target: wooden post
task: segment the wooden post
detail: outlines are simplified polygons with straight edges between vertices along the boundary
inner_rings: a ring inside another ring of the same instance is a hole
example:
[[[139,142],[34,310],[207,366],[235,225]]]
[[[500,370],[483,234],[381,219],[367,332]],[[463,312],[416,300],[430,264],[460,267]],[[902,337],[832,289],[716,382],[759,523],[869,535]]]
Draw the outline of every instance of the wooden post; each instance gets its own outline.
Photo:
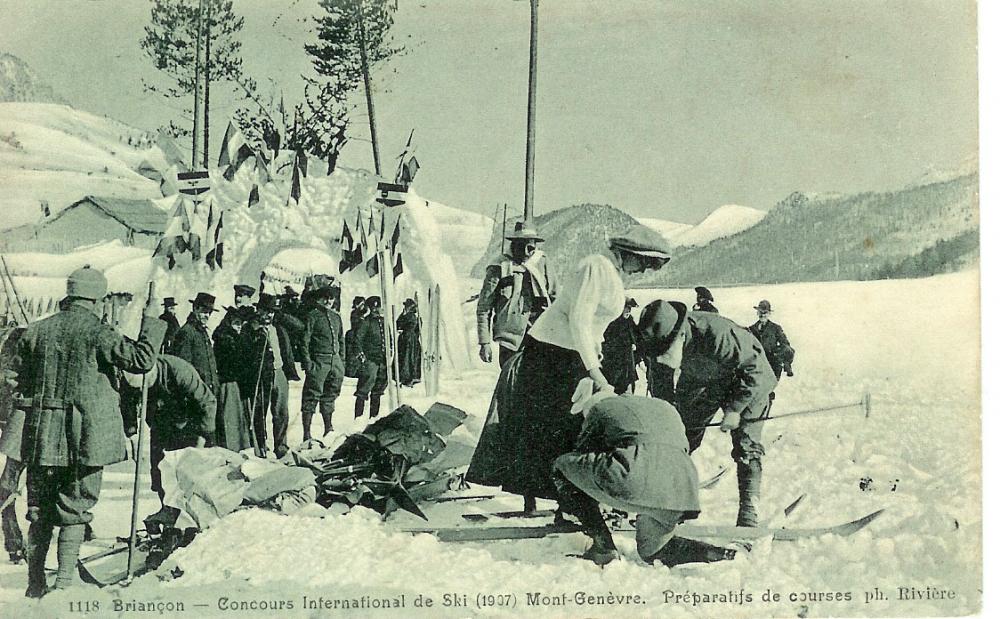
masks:
[[[203,128],[202,168],[208,169],[209,151],[210,123],[210,83],[211,79],[210,74],[210,51],[211,29],[211,3],[207,8],[207,17],[205,21],[205,55],[204,78],[204,90],[202,110],[203,110]]]
[[[376,123],[367,51],[362,2],[359,0],[356,6],[356,11],[358,23],[358,35],[362,69],[365,90],[374,164],[376,176],[381,176],[381,169],[376,127]]]
[[[202,16],[204,8],[204,0],[199,0],[198,16],[197,23],[195,64],[193,125],[192,138],[191,169],[197,169],[199,160],[199,141],[201,114],[200,110],[201,94],[201,48]]]
[[[529,0],[531,12],[529,57],[529,71],[527,121],[526,157],[525,172],[524,213],[524,220],[526,225],[532,220],[533,214],[534,149],[535,137],[535,113],[537,78],[537,40],[538,0]]]
[[[142,375],[141,401],[137,429],[137,439],[135,451],[135,473],[133,486],[130,537],[129,541],[126,580],[130,580],[134,572],[134,557],[137,540],[138,508],[140,473],[142,458],[143,441],[148,399],[148,372]],[[147,299],[153,297],[155,290],[155,282],[149,282]]]
[[[379,270],[380,295],[382,299],[383,313],[383,343],[385,347],[388,379],[388,393],[391,411],[395,409],[401,404],[398,385],[398,357],[396,347],[394,306],[392,278],[392,267],[390,253],[388,249],[377,248],[377,258]]]

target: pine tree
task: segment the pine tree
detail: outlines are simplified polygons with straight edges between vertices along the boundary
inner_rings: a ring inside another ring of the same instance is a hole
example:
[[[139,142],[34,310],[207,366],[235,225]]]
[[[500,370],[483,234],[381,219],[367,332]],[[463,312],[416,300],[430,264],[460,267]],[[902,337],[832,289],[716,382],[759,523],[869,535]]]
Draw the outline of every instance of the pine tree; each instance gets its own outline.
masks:
[[[207,122],[209,110],[209,91],[212,83],[227,82],[233,86],[233,92],[241,92],[254,87],[253,82],[244,77],[240,41],[236,38],[243,26],[244,20],[233,12],[233,0],[152,0],[150,24],[144,28],[145,35],[139,45],[166,78],[166,85],[156,84],[144,80],[145,89],[170,99],[187,98],[195,92],[196,73],[203,86],[205,118]],[[171,121],[169,130],[176,135],[192,135],[192,131],[182,128],[189,123],[195,125],[193,112],[185,111],[186,117],[180,126]],[[201,17],[202,56],[208,54],[207,62],[202,57],[197,72],[195,59],[198,43],[200,3],[205,10]],[[193,139],[203,138],[203,166],[207,159],[209,140],[208,122],[205,123],[203,136],[192,136]]]

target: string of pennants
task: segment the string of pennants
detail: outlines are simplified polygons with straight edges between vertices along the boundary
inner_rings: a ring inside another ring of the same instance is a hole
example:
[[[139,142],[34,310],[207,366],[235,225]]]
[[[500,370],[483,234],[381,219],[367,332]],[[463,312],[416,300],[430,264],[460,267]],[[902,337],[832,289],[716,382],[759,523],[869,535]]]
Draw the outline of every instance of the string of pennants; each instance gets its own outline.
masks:
[[[224,215],[222,205],[210,194],[211,182],[208,170],[177,172],[179,199],[168,221],[164,234],[153,253],[153,257],[166,257],[168,269],[174,268],[180,255],[189,253],[193,262],[204,260],[211,269],[223,267],[224,247],[222,236]],[[394,279],[403,272],[402,257],[398,250],[400,233],[398,217],[391,237],[385,239],[385,216],[381,216],[381,229],[376,233],[374,208],[366,231],[360,211],[353,233],[345,220],[341,239],[342,253],[340,272],[344,273],[364,264],[369,278],[378,274],[378,252],[384,240],[391,251]],[[273,181],[266,153],[249,144],[231,120],[225,134],[218,162],[224,179],[232,181],[243,165],[252,161],[254,168],[253,181],[247,203],[249,209],[260,203],[260,187]],[[419,168],[412,146],[412,130],[397,166],[395,182],[378,181],[375,201],[387,207],[405,204],[409,184]],[[291,189],[287,204],[301,199],[302,179],[308,175],[308,158],[301,149],[294,153]]]

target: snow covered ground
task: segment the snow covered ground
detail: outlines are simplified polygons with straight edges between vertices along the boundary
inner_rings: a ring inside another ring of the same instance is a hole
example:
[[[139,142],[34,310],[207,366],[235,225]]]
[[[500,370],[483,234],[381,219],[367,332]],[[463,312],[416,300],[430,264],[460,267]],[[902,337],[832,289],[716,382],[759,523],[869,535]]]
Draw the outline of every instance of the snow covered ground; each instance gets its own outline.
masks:
[[[804,492],[808,496],[786,525],[820,527],[886,509],[870,527],[849,538],[826,537],[797,542],[762,542],[733,562],[668,568],[640,563],[628,533],[615,534],[624,559],[602,569],[566,554],[583,552],[588,541],[581,533],[535,540],[450,544],[397,531],[422,522],[408,514],[393,514],[385,524],[365,509],[337,517],[281,516],[254,509],[229,515],[173,556],[169,565],[184,573],[172,579],[167,569],[140,578],[128,588],[80,588],[51,595],[40,603],[24,602],[25,567],[0,564],[0,616],[63,616],[71,601],[98,601],[103,617],[116,601],[184,603],[190,616],[325,616],[305,604],[318,598],[356,601],[355,611],[326,610],[330,616],[600,616],[604,617],[895,616],[963,615],[977,611],[982,590],[978,270],[920,280],[792,284],[747,288],[712,288],[721,312],[746,325],[754,318],[753,304],[767,297],[797,351],[794,377],[781,379],[773,414],[859,400],[866,389],[872,394],[872,417],[857,409],[770,422],[764,437],[772,442],[764,462],[764,513],[774,513]],[[482,421],[497,372],[495,367],[481,366],[445,375],[440,400],[459,406]],[[128,466],[119,464],[108,473],[94,523],[98,536],[124,535],[128,528]],[[434,524],[465,525],[460,514],[518,508],[519,498],[504,494],[492,500],[439,503],[425,509]],[[735,475],[731,472],[715,487],[703,492],[701,524],[733,524],[736,512]],[[727,436],[711,431],[694,459],[703,477],[731,464]],[[334,425],[345,432],[362,427],[350,419],[353,381],[349,378],[337,403]],[[639,596],[635,604],[577,603],[576,592],[597,596]],[[633,291],[640,304],[659,297],[691,302],[690,291]],[[900,586],[945,593],[946,599],[899,600]],[[292,388],[290,438],[301,437],[298,407],[302,383]],[[429,404],[420,387],[404,391],[404,400],[421,411]],[[375,609],[374,605],[398,599],[404,595],[405,609]],[[142,501],[143,514],[155,510],[155,498],[147,492]],[[888,599],[865,601],[876,586]],[[417,607],[418,596],[433,599],[434,607]],[[264,602],[263,610],[231,609]],[[873,481],[868,492],[859,487],[866,476]],[[476,495],[495,489],[474,487]],[[469,606],[444,605],[467,600]]]

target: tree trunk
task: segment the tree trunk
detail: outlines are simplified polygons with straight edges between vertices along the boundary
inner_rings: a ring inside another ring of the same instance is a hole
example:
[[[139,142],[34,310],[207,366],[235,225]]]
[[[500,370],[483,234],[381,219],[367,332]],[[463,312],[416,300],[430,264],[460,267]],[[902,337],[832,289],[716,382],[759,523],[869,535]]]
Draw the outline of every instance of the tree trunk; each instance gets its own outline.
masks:
[[[201,100],[201,44],[202,18],[204,6],[204,0],[199,0],[196,39],[195,69],[194,88],[194,104],[193,117],[192,142],[191,169],[197,169],[199,158],[199,141],[201,114],[200,104]]]
[[[375,171],[375,175],[381,175],[380,159],[376,131],[376,124],[370,76],[367,53],[363,11],[360,1],[357,6],[358,31],[359,45],[367,105]]]
[[[210,48],[212,21],[211,4],[209,4],[205,24],[205,58],[204,81],[203,122],[203,130],[204,134],[203,139],[202,167],[208,170],[210,126],[210,116],[209,95],[211,79],[210,74]]]

